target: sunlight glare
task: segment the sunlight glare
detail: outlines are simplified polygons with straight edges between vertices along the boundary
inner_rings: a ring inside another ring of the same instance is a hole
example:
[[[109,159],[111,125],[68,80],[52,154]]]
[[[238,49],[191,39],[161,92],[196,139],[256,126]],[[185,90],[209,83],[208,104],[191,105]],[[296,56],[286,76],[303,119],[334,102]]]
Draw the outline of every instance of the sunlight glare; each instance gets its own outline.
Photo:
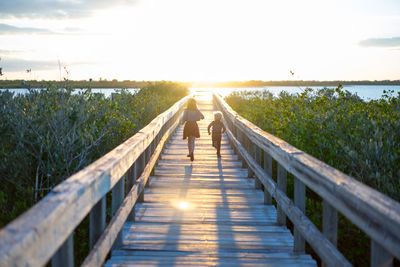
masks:
[[[182,202],[179,202],[178,207],[183,210],[187,209],[189,206],[190,205],[186,202],[184,201],[180,201]]]

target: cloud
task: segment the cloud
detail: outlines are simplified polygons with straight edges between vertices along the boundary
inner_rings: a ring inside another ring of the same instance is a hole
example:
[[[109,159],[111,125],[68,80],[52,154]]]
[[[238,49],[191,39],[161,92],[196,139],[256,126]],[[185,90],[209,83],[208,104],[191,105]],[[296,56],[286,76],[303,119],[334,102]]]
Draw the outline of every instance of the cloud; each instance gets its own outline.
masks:
[[[360,46],[365,47],[400,47],[400,37],[394,37],[392,38],[372,38],[364,40],[360,42],[359,43]]]
[[[56,61],[31,60],[20,59],[14,58],[6,58],[1,60],[0,62],[2,69],[3,67],[3,72],[7,72],[24,71],[27,69],[38,70],[46,70],[51,69],[58,68],[58,62]]]
[[[0,49],[0,59],[1,57],[1,56],[8,55],[23,53],[25,51],[19,50],[14,50]]]
[[[124,5],[131,5],[137,2],[139,0],[84,0],[76,1],[54,0],[0,0],[0,17],[18,17],[41,18],[45,17],[48,18],[59,18],[80,17],[90,16],[94,10],[104,9]]]
[[[0,67],[2,67],[4,73],[7,72],[13,72],[24,71],[28,69],[32,69],[34,71],[49,70],[53,69],[54,70],[58,70],[59,66],[58,64],[58,60],[29,60],[17,58],[2,57],[0,63]],[[61,62],[62,69],[65,65],[68,68],[72,68],[79,65],[87,65],[98,64],[98,62],[92,61],[77,61],[75,62],[70,62],[66,65],[65,62]]]
[[[55,33],[47,29],[38,28],[24,27],[19,27],[13,26],[8,24],[0,23],[0,35],[11,34],[53,34]]]

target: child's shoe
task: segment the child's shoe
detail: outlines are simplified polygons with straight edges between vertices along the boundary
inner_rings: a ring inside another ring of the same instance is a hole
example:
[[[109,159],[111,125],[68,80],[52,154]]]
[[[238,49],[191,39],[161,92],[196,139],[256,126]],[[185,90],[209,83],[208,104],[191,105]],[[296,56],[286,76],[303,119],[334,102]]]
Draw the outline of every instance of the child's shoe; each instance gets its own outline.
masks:
[[[190,160],[193,161],[194,161],[194,155],[193,154],[194,153],[190,154]]]

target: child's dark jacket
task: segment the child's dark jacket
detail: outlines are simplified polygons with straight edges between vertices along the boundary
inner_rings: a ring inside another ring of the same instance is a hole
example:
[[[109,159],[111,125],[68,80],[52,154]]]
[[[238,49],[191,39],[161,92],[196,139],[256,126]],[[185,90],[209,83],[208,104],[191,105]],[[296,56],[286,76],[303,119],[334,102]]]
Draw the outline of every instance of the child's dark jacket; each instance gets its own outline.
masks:
[[[221,140],[221,137],[222,133],[226,131],[226,129],[223,123],[224,122],[218,121],[212,121],[208,126],[208,131],[210,134],[210,128],[212,128],[212,140],[214,141]]]

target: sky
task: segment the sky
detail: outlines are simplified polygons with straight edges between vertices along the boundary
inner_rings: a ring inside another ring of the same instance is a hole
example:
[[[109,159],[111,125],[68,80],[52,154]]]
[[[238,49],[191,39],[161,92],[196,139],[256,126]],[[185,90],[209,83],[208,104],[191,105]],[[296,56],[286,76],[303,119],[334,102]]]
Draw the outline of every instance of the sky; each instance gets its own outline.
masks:
[[[74,80],[91,79],[199,81],[290,80],[400,80],[400,0],[192,0],[0,0],[0,66],[3,74],[0,79]]]

